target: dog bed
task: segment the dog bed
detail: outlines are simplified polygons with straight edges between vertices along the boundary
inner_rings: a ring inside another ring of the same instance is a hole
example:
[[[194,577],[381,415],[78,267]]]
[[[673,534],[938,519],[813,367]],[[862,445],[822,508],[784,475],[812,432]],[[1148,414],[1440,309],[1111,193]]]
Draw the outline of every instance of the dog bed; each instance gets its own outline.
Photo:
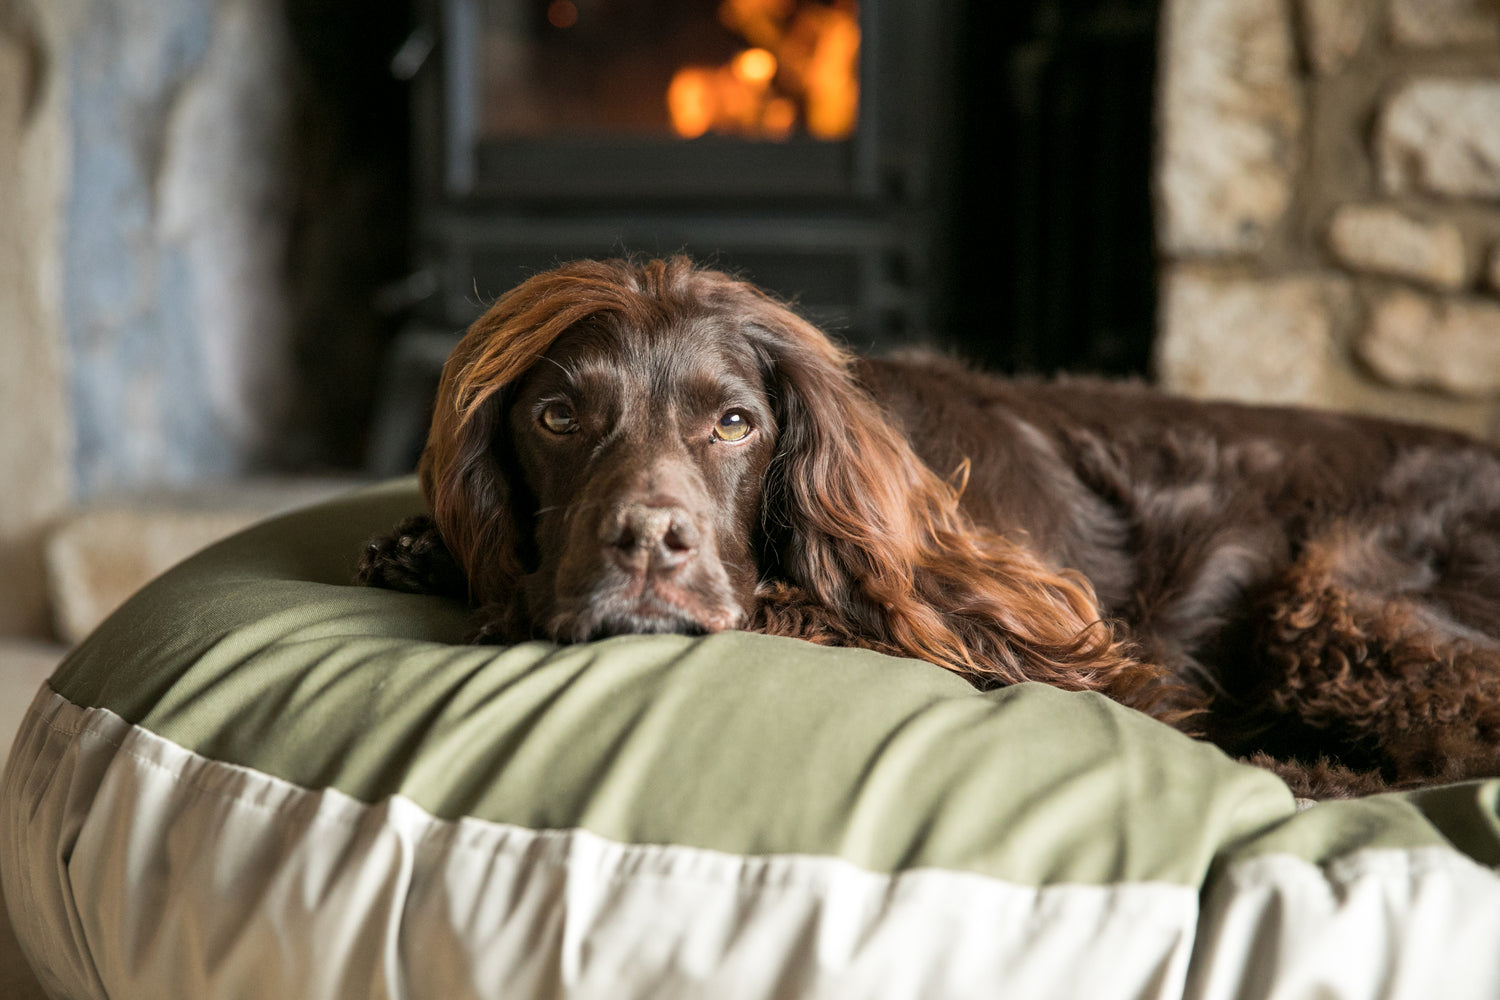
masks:
[[[414,483],[405,480],[255,526],[183,563],[143,590],[73,653],[36,697],[9,758],[0,799],[0,877],[19,939],[43,983],[55,996],[96,998],[477,997],[1043,997],[1500,996],[1500,781],[1299,808],[1280,781],[1105,699],[1027,684],[985,694],[924,663],[743,633],[621,638],[583,646],[469,647],[467,611],[451,601],[348,586],[360,541],[421,507]]]

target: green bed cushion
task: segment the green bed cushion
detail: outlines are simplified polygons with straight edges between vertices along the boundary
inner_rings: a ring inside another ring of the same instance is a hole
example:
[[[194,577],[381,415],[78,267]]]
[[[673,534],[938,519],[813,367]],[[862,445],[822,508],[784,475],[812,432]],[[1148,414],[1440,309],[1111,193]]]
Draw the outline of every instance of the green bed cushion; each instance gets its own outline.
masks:
[[[1487,864],[1500,860],[1499,781],[1329,805],[1301,818],[1280,781],[1105,699],[1027,684],[981,694],[948,672],[919,662],[739,632],[703,637],[624,637],[566,648],[539,641],[506,648],[465,644],[474,626],[468,609],[452,601],[350,585],[363,541],[423,506],[410,477],[258,525],[188,560],[139,593],[66,660],[50,683],[73,704],[105,708],[199,754],[269,773],[306,788],[333,787],[367,803],[401,793],[441,818],[473,817],[539,829],[581,826],[626,843],[681,843],[739,853],[835,853],[878,872],[938,863],[1028,883],[1154,879],[1194,885],[1225,844],[1248,854],[1285,850],[1313,860],[1363,844],[1445,844],[1450,837]]]
[[[1414,981],[1448,998],[1500,993],[1500,876],[1500,781],[1299,808],[1280,780],[1101,697],[1026,684],[984,694],[929,664],[745,633],[617,638],[587,645],[468,646],[472,614],[455,602],[350,585],[362,542],[422,507],[409,478],[258,525],[179,565],[135,596],[62,664],[22,725],[0,797],[0,873],[19,936],[55,995],[80,997],[402,995],[413,978],[441,997],[872,996],[971,997],[992,986],[1009,995],[1159,997],[1377,996]],[[1336,959],[1352,936],[1376,935],[1379,954],[1362,963]]]
[[[1197,885],[1217,849],[1292,815],[1293,799],[1277,780],[1105,699],[1028,685],[982,694],[939,667],[869,653],[737,632],[704,637],[625,637],[566,648],[536,641],[509,648],[464,645],[472,624],[466,609],[448,600],[349,586],[361,541],[421,507],[413,482],[404,482],[264,524],[202,553],[143,590],[73,655],[52,680],[54,690],[75,704],[102,707],[203,756],[255,769],[307,788],[334,787],[366,803],[401,793],[442,819],[468,816],[535,829],[583,828],[625,843],[675,843],[746,854],[835,854],[875,872],[938,864],[1026,883],[1158,880]]]

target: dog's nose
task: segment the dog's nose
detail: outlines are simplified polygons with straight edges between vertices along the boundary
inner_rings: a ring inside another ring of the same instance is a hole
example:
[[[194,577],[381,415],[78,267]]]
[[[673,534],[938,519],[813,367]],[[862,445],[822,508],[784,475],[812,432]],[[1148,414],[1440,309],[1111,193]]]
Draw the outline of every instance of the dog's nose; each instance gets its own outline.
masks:
[[[610,517],[606,517],[601,527],[601,541],[621,566],[636,571],[662,571],[674,569],[690,559],[698,545],[698,532],[691,518],[682,507],[631,502],[623,505]]]

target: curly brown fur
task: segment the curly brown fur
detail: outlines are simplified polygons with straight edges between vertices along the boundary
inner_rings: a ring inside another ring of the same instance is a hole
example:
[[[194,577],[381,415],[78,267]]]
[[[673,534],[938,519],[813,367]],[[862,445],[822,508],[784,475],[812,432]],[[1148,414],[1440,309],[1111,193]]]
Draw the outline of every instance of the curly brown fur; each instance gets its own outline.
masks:
[[[1272,771],[1285,782],[1296,798],[1313,800],[1346,799],[1392,791],[1392,786],[1385,781],[1378,772],[1356,770],[1336,763],[1323,756],[1307,764],[1295,759],[1281,760],[1264,753],[1255,753],[1246,758],[1244,762]]]
[[[1500,772],[1500,456],[1459,434],[1327,413],[1182,401],[1133,385],[998,379],[938,358],[854,359],[783,305],[741,281],[677,260],[581,262],[533,278],[506,296],[471,328],[445,368],[420,478],[434,518],[407,526],[371,552],[364,578],[383,585],[463,594],[480,609],[484,638],[503,642],[539,634],[567,642],[624,632],[748,629],[926,659],[986,686],[1029,680],[1104,693],[1273,766],[1299,789],[1325,796]]]

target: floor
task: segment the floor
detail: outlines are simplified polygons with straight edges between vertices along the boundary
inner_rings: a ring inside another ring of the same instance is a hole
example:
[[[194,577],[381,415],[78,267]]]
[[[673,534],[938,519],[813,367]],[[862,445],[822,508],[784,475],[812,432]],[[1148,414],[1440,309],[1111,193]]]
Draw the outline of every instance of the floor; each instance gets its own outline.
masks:
[[[60,648],[38,643],[0,640],[0,765],[7,754],[24,713],[41,683],[51,674],[63,652]],[[0,905],[0,998],[7,1000],[44,1000],[45,995],[20,952],[4,905]]]

